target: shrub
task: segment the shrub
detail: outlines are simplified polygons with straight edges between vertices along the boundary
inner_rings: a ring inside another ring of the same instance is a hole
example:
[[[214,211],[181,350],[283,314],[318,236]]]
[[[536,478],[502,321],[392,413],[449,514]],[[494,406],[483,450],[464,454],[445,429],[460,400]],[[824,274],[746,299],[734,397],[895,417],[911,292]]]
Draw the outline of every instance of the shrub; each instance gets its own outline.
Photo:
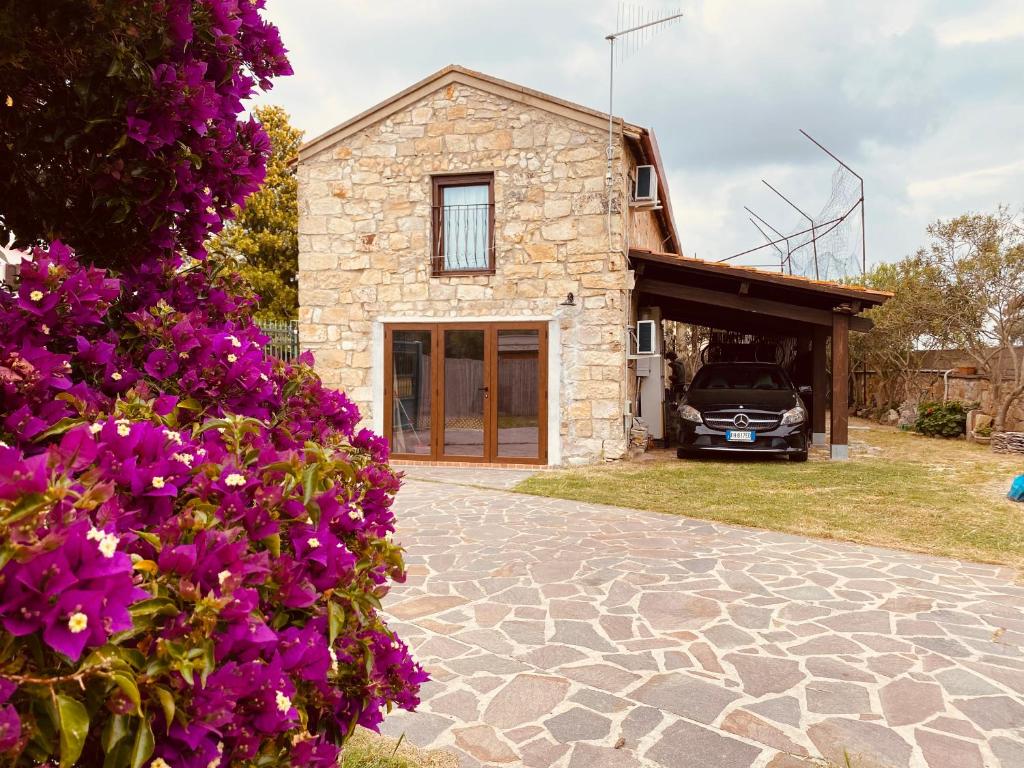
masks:
[[[974,406],[960,401],[950,401],[946,402],[924,402],[918,405],[918,413],[914,428],[920,434],[935,437],[954,438],[965,434],[967,412]]]
[[[205,240],[219,229],[233,207],[261,185],[270,148],[266,134],[257,122],[243,115],[242,102],[291,69],[277,29],[260,16],[265,0],[108,0],[86,3],[76,0],[4,3],[0,8],[0,156],[0,242],[13,233],[22,247],[59,238],[88,254],[94,264],[123,268],[178,251],[201,258]]]
[[[255,297],[237,278],[204,261],[203,241],[264,177],[266,137],[255,123],[238,121],[242,99],[289,69],[276,30],[260,17],[263,0],[165,0],[149,3],[56,1],[6,4],[0,14],[0,162],[0,228],[35,244],[15,294],[0,289],[0,764],[113,767],[335,766],[342,742],[357,724],[375,728],[391,706],[413,708],[425,674],[377,612],[390,583],[403,578],[401,550],[390,538],[398,479],[389,467],[386,441],[357,427],[359,412],[344,394],[323,388],[307,354],[289,366],[265,354],[266,338],[251,320]]]
[[[0,293],[0,408],[5,415],[0,452],[0,695],[0,750],[20,766],[59,757],[62,764],[138,766],[157,758],[174,767],[252,761],[333,766],[340,745],[356,723],[373,728],[392,704],[412,709],[425,674],[376,613],[390,580],[404,578],[401,551],[389,538],[394,523],[390,506],[399,481],[388,466],[386,442],[355,426],[359,414],[343,394],[324,390],[305,359],[291,367],[263,355],[263,338],[244,312],[249,300],[230,295],[204,264],[133,288],[104,272],[80,266],[71,250],[56,243],[48,252],[38,250],[24,271],[18,297]]]

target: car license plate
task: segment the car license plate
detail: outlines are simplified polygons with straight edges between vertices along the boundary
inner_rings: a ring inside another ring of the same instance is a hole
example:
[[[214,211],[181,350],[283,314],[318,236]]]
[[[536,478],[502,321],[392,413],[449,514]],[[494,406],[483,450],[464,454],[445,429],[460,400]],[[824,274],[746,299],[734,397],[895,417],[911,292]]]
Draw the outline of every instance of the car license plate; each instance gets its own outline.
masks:
[[[738,442],[753,443],[756,438],[755,432],[748,430],[726,430],[726,440],[732,442]]]

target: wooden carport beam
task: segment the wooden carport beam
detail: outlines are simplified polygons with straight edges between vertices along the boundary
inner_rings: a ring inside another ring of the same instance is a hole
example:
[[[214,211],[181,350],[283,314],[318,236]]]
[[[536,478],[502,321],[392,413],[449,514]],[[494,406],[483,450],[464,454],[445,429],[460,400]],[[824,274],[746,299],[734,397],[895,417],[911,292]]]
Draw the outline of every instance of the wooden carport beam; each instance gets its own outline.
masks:
[[[779,301],[759,298],[651,279],[643,278],[638,281],[636,287],[639,291],[713,306],[730,308],[748,312],[793,320],[829,328],[833,327],[833,313],[827,310],[791,304]],[[867,318],[846,316],[848,330],[869,331],[873,324]]]
[[[835,460],[844,460],[849,458],[848,438],[849,366],[849,349],[850,309],[844,311],[840,308],[833,313],[832,348],[831,458]]]

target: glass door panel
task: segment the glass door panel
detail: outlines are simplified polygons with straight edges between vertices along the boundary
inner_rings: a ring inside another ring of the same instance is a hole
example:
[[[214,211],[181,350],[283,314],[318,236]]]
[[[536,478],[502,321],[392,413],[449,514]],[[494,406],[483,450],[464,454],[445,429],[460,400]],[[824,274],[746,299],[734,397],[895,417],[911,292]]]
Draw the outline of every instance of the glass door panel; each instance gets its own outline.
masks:
[[[497,453],[500,458],[526,458],[537,459],[540,455],[540,385],[541,381],[540,332],[536,329],[498,329],[497,337],[496,407]]]
[[[443,332],[444,366],[444,393],[443,456],[448,457],[485,457],[486,426],[489,402],[485,363],[486,359],[486,331],[482,329],[463,329],[445,328]]]
[[[394,330],[391,344],[392,366],[392,426],[391,445],[394,453],[430,456],[432,441],[432,332],[428,330]]]

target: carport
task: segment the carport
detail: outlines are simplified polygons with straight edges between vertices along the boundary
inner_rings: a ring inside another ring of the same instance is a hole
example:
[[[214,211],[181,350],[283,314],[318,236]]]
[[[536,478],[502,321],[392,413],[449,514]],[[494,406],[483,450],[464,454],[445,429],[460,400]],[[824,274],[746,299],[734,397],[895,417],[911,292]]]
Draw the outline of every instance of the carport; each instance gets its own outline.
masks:
[[[815,445],[826,442],[826,398],[821,395],[828,391],[827,344],[832,346],[831,417],[831,458],[848,459],[848,413],[850,369],[849,331],[868,331],[873,325],[861,312],[885,302],[892,294],[858,287],[769,272],[753,268],[699,260],[673,254],[631,249],[629,254],[636,279],[634,287],[639,307],[659,307],[662,319],[741,333],[787,336],[810,343],[812,351],[813,390],[812,425]]]

